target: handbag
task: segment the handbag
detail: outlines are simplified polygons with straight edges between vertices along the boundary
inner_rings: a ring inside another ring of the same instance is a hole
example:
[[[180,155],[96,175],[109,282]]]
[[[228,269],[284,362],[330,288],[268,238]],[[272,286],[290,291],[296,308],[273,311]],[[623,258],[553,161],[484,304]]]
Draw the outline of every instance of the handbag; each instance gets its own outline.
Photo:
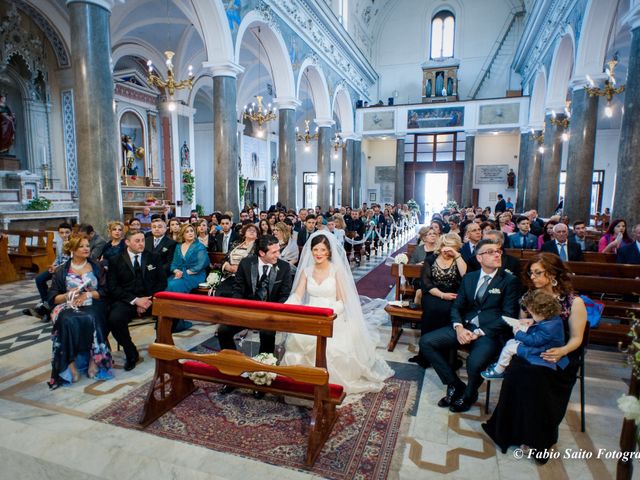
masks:
[[[600,321],[604,308],[604,303],[599,301],[594,300],[584,295],[580,295],[580,297],[583,301],[585,305],[587,313],[587,321],[589,322],[590,328],[598,328]]]

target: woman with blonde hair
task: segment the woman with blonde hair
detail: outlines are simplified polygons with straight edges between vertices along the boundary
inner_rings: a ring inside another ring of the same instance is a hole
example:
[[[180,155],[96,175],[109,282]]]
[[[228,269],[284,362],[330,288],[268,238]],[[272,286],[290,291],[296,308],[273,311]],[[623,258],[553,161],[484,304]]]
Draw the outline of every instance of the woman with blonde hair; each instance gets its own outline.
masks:
[[[296,242],[291,235],[289,227],[283,222],[278,222],[274,227],[273,232],[274,236],[278,239],[280,247],[280,257],[292,265],[296,265],[299,258],[299,250]]]
[[[421,281],[423,294],[422,301],[421,337],[425,334],[450,324],[451,309],[463,277],[466,273],[467,267],[459,252],[462,246],[459,235],[455,233],[450,233],[439,236],[434,252],[435,256],[425,260],[421,274]],[[430,366],[423,355],[419,354],[409,359],[410,362],[419,363],[424,369]]]
[[[124,240],[124,226],[123,222],[115,220],[108,223],[107,228],[110,239],[105,245],[101,253],[98,257],[101,261],[102,266],[108,269],[108,265],[111,258],[121,254],[125,251],[126,247]]]

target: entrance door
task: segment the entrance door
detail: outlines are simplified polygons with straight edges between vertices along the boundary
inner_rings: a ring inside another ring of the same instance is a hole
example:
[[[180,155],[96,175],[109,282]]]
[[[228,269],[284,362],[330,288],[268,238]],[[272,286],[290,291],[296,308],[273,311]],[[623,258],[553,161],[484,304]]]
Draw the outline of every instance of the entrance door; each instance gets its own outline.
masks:
[[[425,201],[424,210],[426,214],[426,219],[429,220],[434,213],[438,213],[446,206],[448,199],[448,180],[449,174],[445,172],[435,172],[433,173],[426,173],[425,178]]]

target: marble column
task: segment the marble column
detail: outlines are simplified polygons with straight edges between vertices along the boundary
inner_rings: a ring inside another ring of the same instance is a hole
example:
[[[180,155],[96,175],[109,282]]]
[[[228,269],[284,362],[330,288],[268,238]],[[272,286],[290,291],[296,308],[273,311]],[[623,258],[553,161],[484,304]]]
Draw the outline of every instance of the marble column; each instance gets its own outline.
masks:
[[[532,149],[535,148],[531,135],[528,129],[521,129],[521,130],[517,176],[516,187],[516,193],[515,212],[522,213],[524,210],[526,191],[526,180],[529,160],[532,153]]]
[[[353,201],[351,206],[354,208],[359,208],[362,204],[363,200],[362,195],[362,161],[361,140],[354,140],[353,157]]]
[[[288,208],[294,208],[297,212],[296,195],[296,188],[297,184],[296,173],[296,137],[295,133],[296,121],[296,116],[295,109],[300,103],[294,100],[287,102],[280,100],[276,100],[279,108],[278,119],[279,128],[278,163],[278,200]]]
[[[573,91],[571,107],[571,120],[566,171],[568,172],[563,207],[563,213],[569,216],[571,222],[581,220],[589,223],[591,206],[591,196],[595,149],[598,107],[598,96],[590,97],[582,86]]]
[[[318,183],[317,198],[317,203],[325,212],[332,205],[330,180],[331,168],[332,145],[333,131],[333,120],[326,120],[316,119],[315,122],[318,126],[318,132],[319,136],[317,145],[318,149],[317,166]]]
[[[395,203],[405,203],[405,140],[406,134],[400,134],[396,140],[396,155],[395,162],[396,170],[395,193]]]
[[[74,74],[74,98],[77,144],[77,150],[79,182],[79,205],[80,221],[92,224],[97,231],[102,232],[109,220],[122,219],[122,201],[119,177],[119,144],[113,105],[113,81],[111,71],[110,10],[106,9],[107,2],[102,2],[98,5],[92,2],[69,0],[67,4],[70,21],[72,63]]]
[[[539,189],[542,154],[539,149],[542,145],[532,138],[532,148],[529,154],[528,164],[526,174],[525,196],[523,209],[526,211],[533,209],[538,209]],[[542,130],[538,130],[533,133],[537,136],[542,134]]]
[[[475,131],[471,132],[466,132],[465,143],[465,151],[461,200],[461,206],[466,207],[473,205],[473,187],[474,167],[475,145]],[[476,208],[479,205],[475,205]]]
[[[625,90],[624,113],[621,126],[619,150],[612,214],[612,218],[625,218],[629,230],[640,221],[640,211],[638,207],[640,203],[640,170],[638,158],[638,152],[640,152],[640,106],[638,100],[640,96],[640,1],[636,1],[630,12],[624,19],[630,26],[632,34]]]
[[[553,215],[559,200],[559,180],[561,168],[562,140],[561,136],[564,131],[563,126],[557,123],[567,117],[563,114],[556,115],[555,123],[552,122],[553,116],[549,113],[545,118],[545,149],[542,159],[540,173],[538,208],[540,216],[547,217]]]
[[[231,63],[219,65],[213,65],[205,63],[203,66],[210,69],[213,77],[213,121],[214,129],[213,136],[214,146],[213,169],[214,199],[214,208],[223,211],[230,210],[233,214],[235,222],[239,217],[239,161],[237,115],[237,82],[236,78],[237,74],[243,71],[242,67]]]
[[[350,138],[345,140],[345,147],[342,151],[342,196],[340,202],[341,206],[353,205],[353,162],[354,140]]]

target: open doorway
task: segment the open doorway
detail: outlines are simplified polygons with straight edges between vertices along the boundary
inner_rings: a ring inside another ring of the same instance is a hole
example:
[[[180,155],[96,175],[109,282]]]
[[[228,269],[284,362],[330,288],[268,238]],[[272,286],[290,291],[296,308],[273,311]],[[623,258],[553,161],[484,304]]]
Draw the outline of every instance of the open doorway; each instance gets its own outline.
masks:
[[[446,206],[448,199],[448,180],[449,174],[445,172],[435,172],[433,173],[426,173],[425,178],[425,196],[424,194],[425,202],[424,208],[425,214],[425,220],[428,221],[434,213],[438,213]]]

